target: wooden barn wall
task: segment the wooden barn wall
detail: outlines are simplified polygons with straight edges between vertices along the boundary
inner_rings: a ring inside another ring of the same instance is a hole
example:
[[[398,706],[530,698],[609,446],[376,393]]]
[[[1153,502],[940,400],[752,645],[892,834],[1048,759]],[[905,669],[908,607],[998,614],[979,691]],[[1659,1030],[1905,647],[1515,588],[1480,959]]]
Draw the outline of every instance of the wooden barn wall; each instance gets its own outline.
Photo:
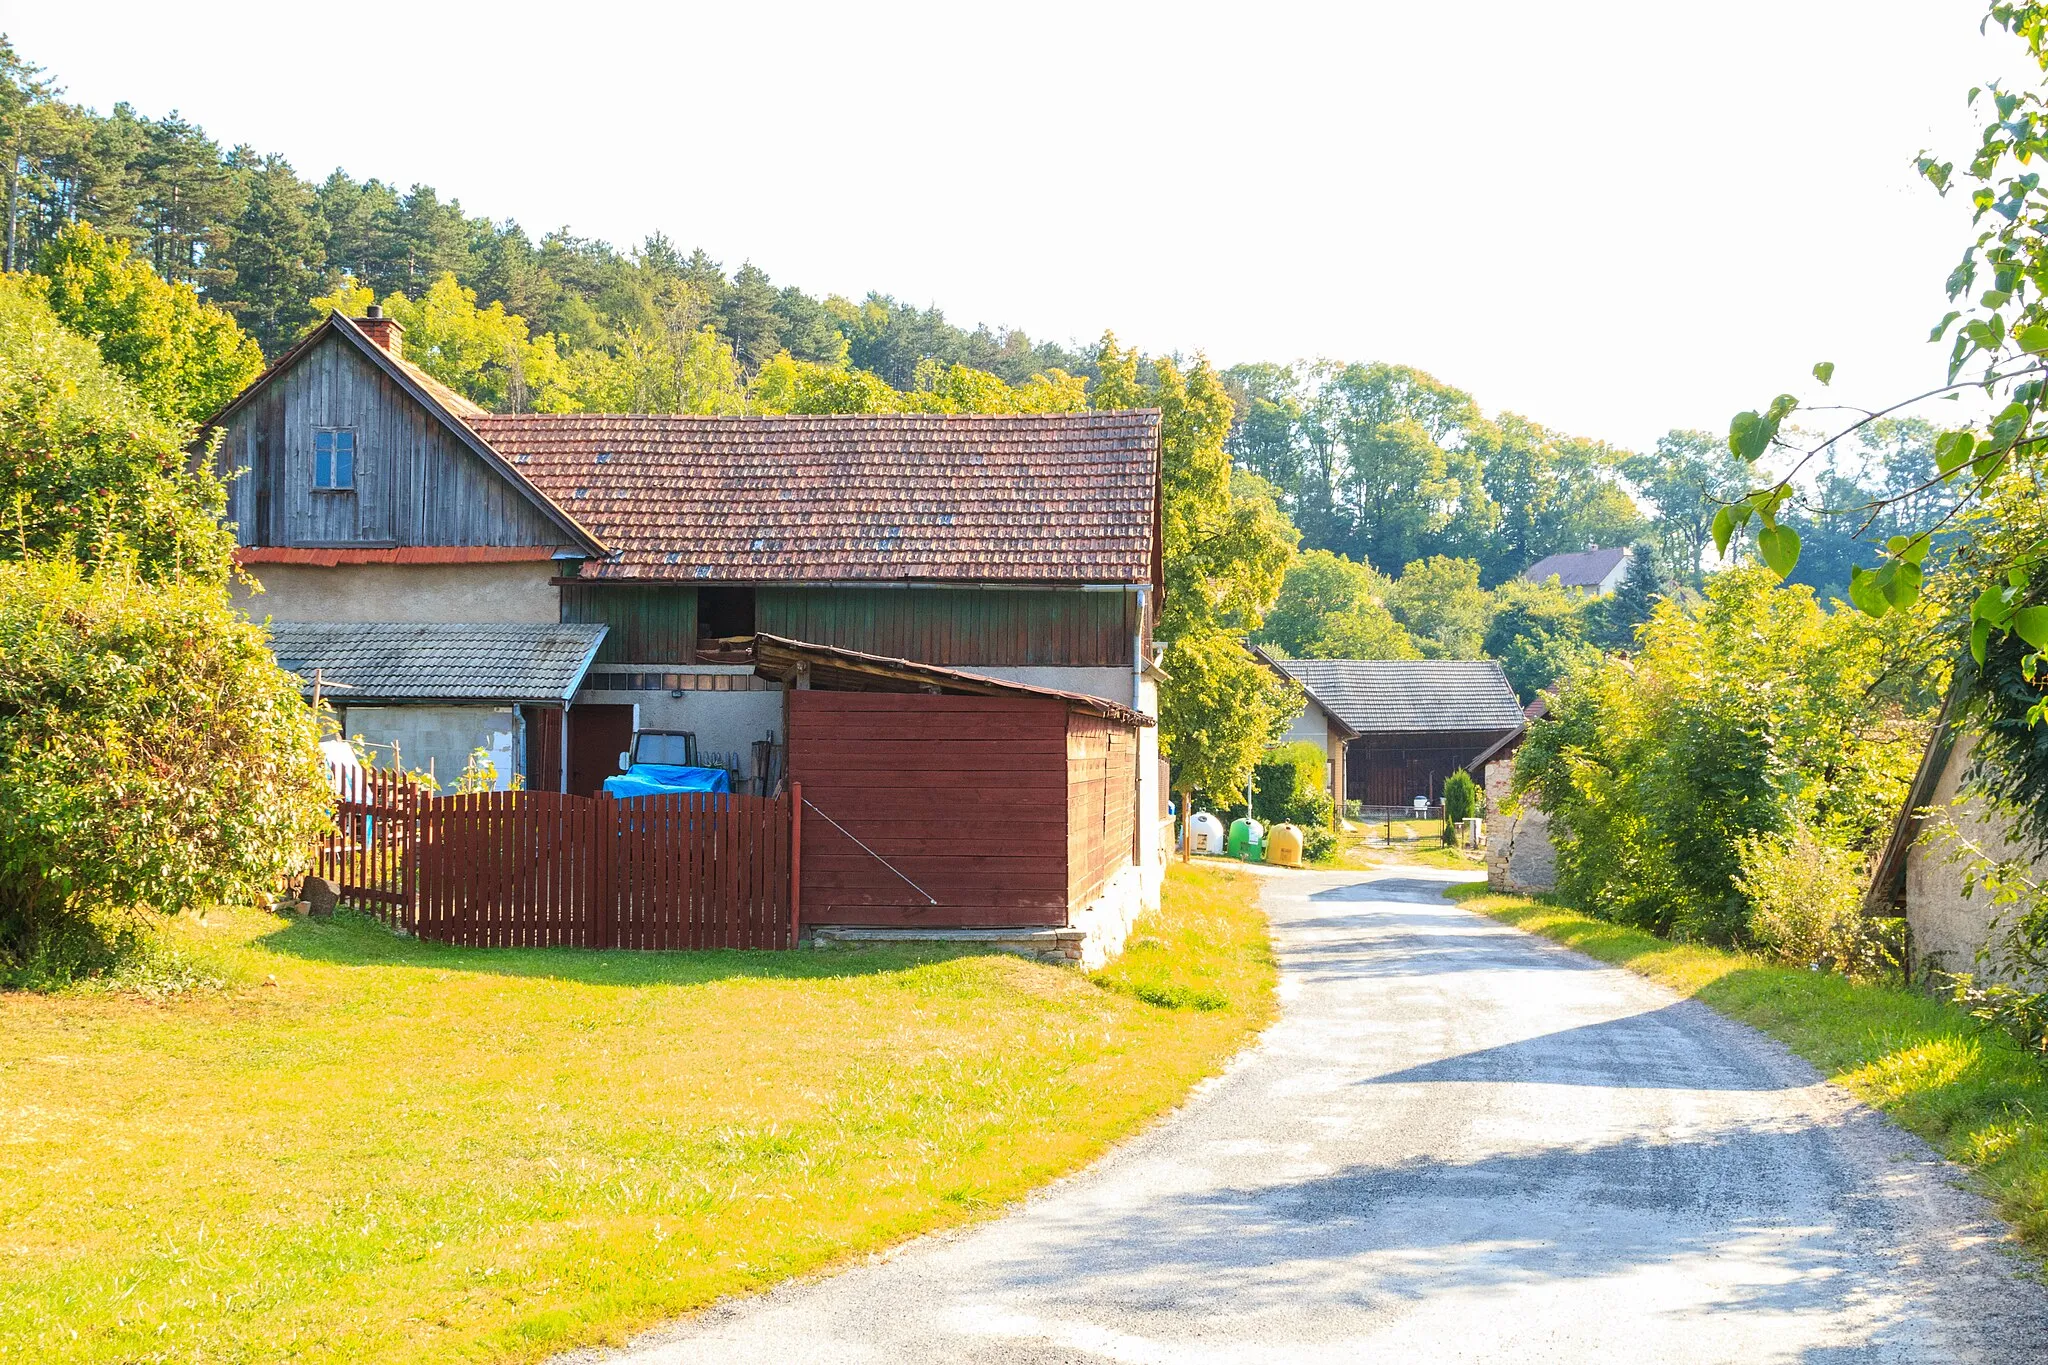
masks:
[[[1502,737],[1503,731],[1439,731],[1367,735],[1349,743],[1345,757],[1347,798],[1370,805],[1408,805],[1415,796],[1427,795],[1433,801],[1441,799],[1445,779]]]
[[[807,924],[949,927],[1065,926],[1069,907],[1067,708],[1057,701],[1023,698],[788,690],[788,772],[809,802],[939,901],[933,905],[810,808],[804,811],[801,856],[801,910]]]
[[[561,618],[564,622],[605,624],[610,627],[595,659],[596,664],[694,664],[697,631],[696,588],[683,586],[633,587],[609,584],[565,585],[561,589]]]
[[[332,337],[317,346],[230,420],[216,460],[221,475],[247,470],[231,487],[230,510],[241,544],[284,546],[521,545],[560,544],[564,534],[514,487],[346,341]],[[314,432],[323,427],[355,431],[355,490],[317,492],[312,488]]]
[[[831,588],[762,588],[756,595],[756,628],[791,639],[950,666],[1129,666],[1136,609],[1134,593],[1020,589],[998,590]]]
[[[1135,861],[1137,783],[1137,745],[1135,728],[1080,711],[1068,716],[1067,741],[1069,907],[1080,908],[1092,901],[1116,873]]]

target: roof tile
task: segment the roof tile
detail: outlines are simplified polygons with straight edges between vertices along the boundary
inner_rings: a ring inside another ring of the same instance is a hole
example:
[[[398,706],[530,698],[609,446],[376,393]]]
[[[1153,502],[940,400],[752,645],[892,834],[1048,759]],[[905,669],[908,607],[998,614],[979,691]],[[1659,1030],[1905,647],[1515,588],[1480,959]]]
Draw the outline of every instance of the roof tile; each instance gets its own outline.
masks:
[[[585,578],[750,580],[825,579],[1143,582],[1152,575],[1154,504],[1158,492],[1159,416],[1154,410],[1040,415],[861,415],[746,417],[655,415],[485,415],[465,419],[474,430],[549,498],[577,503],[577,516],[616,551],[612,559],[584,566]]]

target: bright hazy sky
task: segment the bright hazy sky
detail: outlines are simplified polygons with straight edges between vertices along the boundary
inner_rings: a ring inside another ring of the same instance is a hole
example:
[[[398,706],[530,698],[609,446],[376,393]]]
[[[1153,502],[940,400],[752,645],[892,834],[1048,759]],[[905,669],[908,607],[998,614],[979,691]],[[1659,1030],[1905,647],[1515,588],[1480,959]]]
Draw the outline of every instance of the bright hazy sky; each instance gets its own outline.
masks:
[[[1939,382],[1940,356],[1922,339],[1946,305],[1939,284],[1969,238],[1967,207],[1919,185],[1909,163],[1927,145],[1956,156],[1971,144],[1966,88],[2023,69],[2011,40],[1978,36],[1981,0],[1726,0],[1706,5],[1645,2],[1256,4],[721,4],[151,3],[0,0],[0,28],[84,104],[182,112],[220,140],[278,152],[315,180],[337,165],[404,186],[426,181],[476,213],[633,244],[653,229],[820,294],[877,291],[1039,337],[1091,340],[1107,327],[1150,351],[1204,352],[1217,363],[1319,356],[1409,363],[1547,425],[1640,447],[1673,425],[1713,428],[1784,388],[1806,393],[1813,361],[1833,359],[1842,398],[1889,398]]]

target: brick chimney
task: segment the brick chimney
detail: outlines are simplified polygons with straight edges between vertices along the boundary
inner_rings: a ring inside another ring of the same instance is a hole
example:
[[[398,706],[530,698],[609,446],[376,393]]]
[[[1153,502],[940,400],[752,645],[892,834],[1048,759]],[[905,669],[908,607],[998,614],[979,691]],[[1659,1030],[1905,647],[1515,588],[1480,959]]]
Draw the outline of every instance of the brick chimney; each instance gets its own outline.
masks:
[[[403,328],[396,320],[385,317],[380,305],[370,304],[364,317],[355,320],[357,326],[377,345],[394,358],[402,359],[403,344],[402,340]]]

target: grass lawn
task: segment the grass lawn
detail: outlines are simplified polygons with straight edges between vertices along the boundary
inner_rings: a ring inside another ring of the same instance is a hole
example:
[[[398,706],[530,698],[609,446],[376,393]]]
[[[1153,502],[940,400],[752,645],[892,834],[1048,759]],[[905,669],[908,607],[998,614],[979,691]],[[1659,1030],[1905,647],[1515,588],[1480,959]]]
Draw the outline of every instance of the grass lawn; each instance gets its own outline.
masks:
[[[637,1328],[936,1227],[980,1216],[1086,1161],[1178,1101],[1271,1018],[1275,972],[1252,877],[1222,869],[1177,867],[1128,954],[1096,978],[1007,956],[896,948],[788,953],[652,954],[460,949],[399,939],[361,918],[304,923],[246,910],[179,927],[180,941],[228,984],[163,998],[108,993],[0,994],[0,1361],[162,1361],[532,1359],[572,1344],[617,1341]]]
[[[1986,1191],[2035,1254],[2048,1254],[2048,1067],[2000,1034],[1986,1032],[1958,1008],[1918,992],[1773,964],[1749,955],[1692,944],[1678,944],[1553,905],[1488,892],[1482,883],[1449,890],[1465,906],[1639,973],[1777,1037],[1824,1073],[1980,1177]]]

